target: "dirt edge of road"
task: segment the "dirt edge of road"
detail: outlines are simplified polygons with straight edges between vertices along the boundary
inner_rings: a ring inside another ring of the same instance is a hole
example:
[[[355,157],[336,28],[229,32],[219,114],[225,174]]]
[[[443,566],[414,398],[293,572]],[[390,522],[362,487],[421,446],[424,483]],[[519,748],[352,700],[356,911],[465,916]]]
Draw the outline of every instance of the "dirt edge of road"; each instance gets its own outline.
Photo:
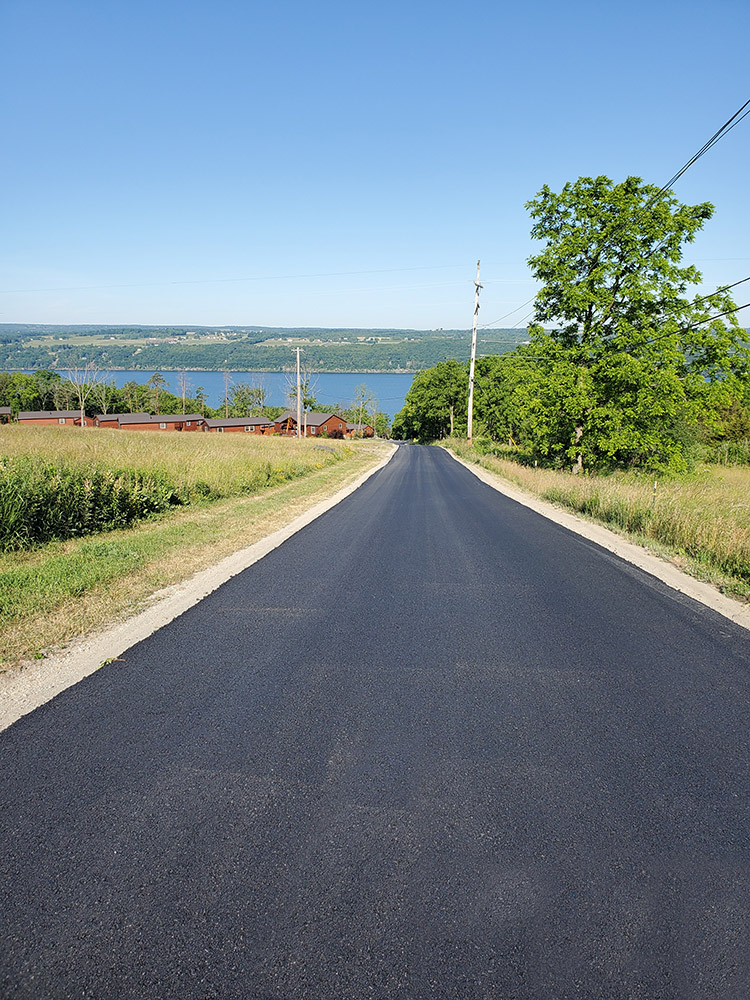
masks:
[[[106,664],[114,662],[124,652],[182,614],[220,586],[261,559],[299,531],[353,493],[391,460],[398,448],[394,446],[380,462],[342,490],[311,507],[286,525],[250,546],[222,559],[219,563],[153,595],[149,607],[131,618],[76,641],[40,661],[32,661],[6,682],[0,695],[0,731]]]
[[[508,497],[566,528],[592,541],[665,583],[673,589],[699,602],[744,628],[750,629],[750,607],[723,594],[710,584],[698,580],[681,571],[675,566],[641,546],[624,538],[606,527],[584,519],[524,492],[495,474],[462,459],[449,450],[445,449],[452,458],[467,469],[483,482]]]

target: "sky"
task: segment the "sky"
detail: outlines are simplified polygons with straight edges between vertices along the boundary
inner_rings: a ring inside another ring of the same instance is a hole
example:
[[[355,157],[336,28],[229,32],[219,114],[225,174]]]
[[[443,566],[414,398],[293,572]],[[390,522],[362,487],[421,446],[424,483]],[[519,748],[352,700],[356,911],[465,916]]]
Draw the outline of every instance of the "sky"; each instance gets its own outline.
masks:
[[[750,96],[746,54],[750,9],[747,0],[633,0],[629,4],[552,0],[521,3],[323,0],[178,0],[2,0],[0,7],[2,237],[0,248],[0,323],[110,324],[448,329],[471,327],[477,259],[481,259],[480,324],[525,327],[536,289],[526,261],[534,250],[526,204],[545,183],[555,191],[579,176],[640,177],[661,187]],[[713,202],[716,212],[684,257],[705,275],[699,293],[750,275],[750,116],[692,167],[674,188],[683,203]],[[738,315],[750,327],[750,309]]]

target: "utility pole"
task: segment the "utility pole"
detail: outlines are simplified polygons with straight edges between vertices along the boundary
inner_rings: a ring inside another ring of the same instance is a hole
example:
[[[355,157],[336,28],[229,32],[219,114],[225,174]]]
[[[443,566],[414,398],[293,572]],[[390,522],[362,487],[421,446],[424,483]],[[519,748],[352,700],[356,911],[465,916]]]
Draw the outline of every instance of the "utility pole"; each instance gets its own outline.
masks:
[[[229,414],[229,394],[230,374],[228,370],[225,370],[224,373],[225,396],[225,418],[229,419],[228,418]]]
[[[297,395],[296,399],[297,405],[297,435],[298,439],[301,438],[301,386],[300,363],[300,348],[297,346],[297,369],[296,373],[297,379]]]
[[[479,281],[480,273],[480,262],[478,259],[477,264],[477,276],[475,282],[475,292],[472,341],[469,380],[468,414],[467,429],[467,438],[470,445],[472,444],[473,430],[473,410],[474,382],[477,338],[477,324],[479,308],[479,293],[482,287]]]

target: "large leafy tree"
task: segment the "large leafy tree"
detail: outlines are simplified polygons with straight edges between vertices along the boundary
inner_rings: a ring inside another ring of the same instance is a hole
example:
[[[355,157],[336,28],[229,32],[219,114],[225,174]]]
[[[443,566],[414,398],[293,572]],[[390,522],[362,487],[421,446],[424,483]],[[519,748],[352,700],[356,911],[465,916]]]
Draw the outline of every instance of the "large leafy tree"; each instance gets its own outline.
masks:
[[[557,408],[557,419],[541,419],[531,437],[541,454],[564,456],[576,466],[637,465],[674,468],[683,464],[684,441],[692,429],[741,392],[741,382],[748,372],[748,354],[730,297],[724,290],[695,299],[688,290],[702,278],[695,267],[681,265],[683,250],[714,212],[711,204],[681,205],[671,192],[658,189],[632,177],[619,184],[601,177],[580,179],[555,193],[545,186],[527,206],[534,221],[531,235],[545,245],[528,260],[535,277],[543,283],[536,301],[536,323],[531,329],[528,385],[538,387],[537,409]]]
[[[468,365],[455,360],[447,360],[417,374],[407,394],[404,407],[394,419],[393,432],[395,437],[430,439],[441,438],[461,427],[465,430],[467,415],[468,383]]]
[[[0,372],[0,406],[10,406],[14,414],[24,410],[50,410],[55,408],[55,393],[62,381],[59,374],[45,370],[40,370],[32,374],[26,374],[19,372]]]

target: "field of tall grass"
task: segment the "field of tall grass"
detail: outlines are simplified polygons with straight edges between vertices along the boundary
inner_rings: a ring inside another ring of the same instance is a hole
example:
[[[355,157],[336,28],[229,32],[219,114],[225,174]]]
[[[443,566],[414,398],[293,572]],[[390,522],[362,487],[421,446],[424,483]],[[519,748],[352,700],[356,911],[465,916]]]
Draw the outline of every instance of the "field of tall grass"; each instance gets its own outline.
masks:
[[[260,540],[351,483],[388,454],[389,447],[381,442],[330,443],[335,453],[315,450],[314,442],[306,442],[301,450],[314,461],[310,473],[251,494],[240,494],[212,502],[199,502],[174,507],[168,516],[141,519],[127,528],[51,542],[31,548],[0,552],[0,695],[4,679],[13,673],[16,667],[75,637],[83,636],[139,609],[156,591],[189,578],[196,572],[216,564],[220,559]],[[230,443],[218,435],[216,456],[226,458],[239,443]],[[262,455],[268,460],[272,441],[261,442]],[[145,451],[156,445],[156,435],[142,442]],[[289,443],[295,448],[295,441],[276,442],[276,447]],[[322,468],[315,468],[316,461],[328,461]],[[185,462],[196,455],[182,454]]]
[[[719,585],[722,589],[737,596],[750,598],[750,468],[739,466],[701,465],[693,472],[677,478],[661,479],[630,473],[576,476],[568,472],[532,468],[470,447],[465,440],[450,439],[444,443],[461,458],[476,463],[536,496],[588,517],[678,558],[688,570]]]
[[[164,434],[46,426],[20,427],[11,425],[0,429],[0,551],[29,548],[52,540],[75,537],[126,526],[138,520],[175,507],[255,493],[316,471],[352,452],[347,442],[327,441],[324,447],[314,441],[232,434]]]

